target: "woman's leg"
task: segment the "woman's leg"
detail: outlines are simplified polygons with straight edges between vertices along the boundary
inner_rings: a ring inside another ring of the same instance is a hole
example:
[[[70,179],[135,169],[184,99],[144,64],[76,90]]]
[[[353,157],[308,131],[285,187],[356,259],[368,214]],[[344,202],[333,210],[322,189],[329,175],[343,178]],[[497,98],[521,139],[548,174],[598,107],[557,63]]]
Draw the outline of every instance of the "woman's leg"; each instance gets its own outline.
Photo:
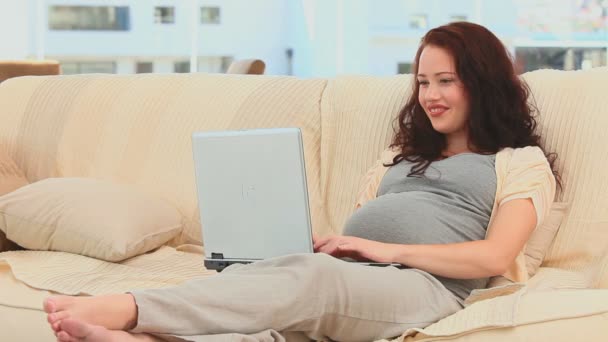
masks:
[[[137,319],[137,308],[133,296],[129,294],[88,297],[55,296],[47,298],[43,304],[44,309],[47,314],[47,320],[55,331],[59,331],[59,325],[62,320],[69,318],[74,318],[82,320],[90,324],[97,325],[113,330],[130,330],[136,325]]]
[[[305,254],[269,259],[252,264],[231,266],[219,275],[195,280],[171,288],[134,291],[133,296],[137,305],[137,324],[133,331],[187,337],[238,332],[244,334],[252,334],[268,329],[279,331],[303,331],[312,339],[355,340],[365,341],[395,336],[412,327],[424,327],[462,308],[455,297],[441,283],[425,272],[412,269],[401,270],[391,267],[370,267],[348,263],[323,254]],[[130,319],[122,317],[112,324],[126,324]]]
[[[400,270],[393,267],[373,267],[348,263],[324,254],[302,254],[264,260],[250,265],[238,265],[230,267],[219,275],[185,283],[176,288],[158,289],[132,292],[139,309],[137,327],[132,331],[165,334],[183,337],[231,333],[252,334],[267,329],[273,329],[280,332],[293,331],[305,332],[310,338],[318,340],[367,341],[399,335],[409,328],[427,326],[463,308],[455,297],[438,281],[426,272],[410,269]]]

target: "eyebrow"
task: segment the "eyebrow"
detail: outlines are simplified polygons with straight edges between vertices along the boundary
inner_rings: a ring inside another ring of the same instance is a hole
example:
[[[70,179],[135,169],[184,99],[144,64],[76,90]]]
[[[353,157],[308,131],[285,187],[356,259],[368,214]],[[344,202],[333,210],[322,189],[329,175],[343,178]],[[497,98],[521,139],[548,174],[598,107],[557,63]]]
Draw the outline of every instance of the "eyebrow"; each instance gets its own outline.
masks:
[[[444,71],[442,72],[435,73],[435,77],[436,76],[443,74],[455,74],[453,75],[457,74],[453,72]],[[426,75],[424,74],[419,74],[416,76],[421,77],[426,77]]]

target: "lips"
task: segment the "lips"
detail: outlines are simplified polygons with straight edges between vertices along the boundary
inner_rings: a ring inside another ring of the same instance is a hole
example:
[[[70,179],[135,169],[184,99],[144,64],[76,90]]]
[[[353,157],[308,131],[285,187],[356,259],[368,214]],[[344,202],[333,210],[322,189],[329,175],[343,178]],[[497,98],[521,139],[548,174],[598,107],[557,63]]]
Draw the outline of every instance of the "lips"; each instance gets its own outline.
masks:
[[[444,113],[450,108],[445,106],[439,105],[432,105],[434,106],[430,106],[426,109],[428,110],[428,114],[433,117],[437,117],[440,116]]]

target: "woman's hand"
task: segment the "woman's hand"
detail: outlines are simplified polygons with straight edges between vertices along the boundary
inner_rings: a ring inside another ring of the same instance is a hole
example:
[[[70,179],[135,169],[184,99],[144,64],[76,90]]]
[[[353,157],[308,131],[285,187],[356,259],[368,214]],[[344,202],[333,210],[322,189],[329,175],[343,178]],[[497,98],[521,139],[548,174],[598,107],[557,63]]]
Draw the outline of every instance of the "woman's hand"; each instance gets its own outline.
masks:
[[[398,245],[392,244],[388,244],[356,237],[332,235],[326,237],[320,238],[314,234],[313,239],[315,252],[326,253],[338,258],[347,257],[360,261],[369,261],[390,263],[394,261],[398,251]]]

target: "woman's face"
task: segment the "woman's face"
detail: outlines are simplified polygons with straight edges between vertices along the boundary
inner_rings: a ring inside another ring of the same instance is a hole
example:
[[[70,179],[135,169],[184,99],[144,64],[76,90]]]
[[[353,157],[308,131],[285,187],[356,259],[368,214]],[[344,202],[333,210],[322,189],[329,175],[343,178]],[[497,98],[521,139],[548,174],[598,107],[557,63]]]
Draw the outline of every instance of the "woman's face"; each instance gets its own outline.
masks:
[[[464,86],[457,75],[453,58],[445,49],[429,45],[423,49],[419,59],[417,79],[419,84],[419,103],[426,113],[434,129],[439,132],[448,135],[466,134],[468,132],[467,125],[469,114],[469,103]]]

